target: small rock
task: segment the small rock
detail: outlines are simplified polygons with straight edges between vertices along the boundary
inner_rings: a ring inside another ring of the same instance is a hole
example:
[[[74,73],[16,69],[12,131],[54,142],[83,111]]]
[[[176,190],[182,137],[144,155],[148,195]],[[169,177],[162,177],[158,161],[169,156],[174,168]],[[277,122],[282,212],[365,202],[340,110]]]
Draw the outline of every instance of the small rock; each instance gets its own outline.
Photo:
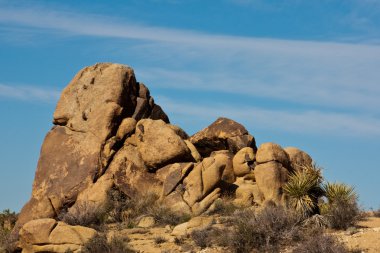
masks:
[[[155,225],[155,221],[154,217],[150,216],[146,216],[146,217],[141,218],[138,224],[138,227],[147,228],[153,227]]]

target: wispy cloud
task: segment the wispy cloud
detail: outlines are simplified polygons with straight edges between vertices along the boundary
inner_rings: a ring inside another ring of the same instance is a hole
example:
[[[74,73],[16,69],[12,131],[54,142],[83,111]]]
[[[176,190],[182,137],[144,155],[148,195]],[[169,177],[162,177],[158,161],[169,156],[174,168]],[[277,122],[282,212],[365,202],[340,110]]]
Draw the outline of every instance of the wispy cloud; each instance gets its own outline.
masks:
[[[147,70],[144,74],[153,76],[152,81],[170,84],[175,88],[198,89],[216,89],[223,92],[242,92],[259,96],[299,102],[303,104],[326,105],[332,106],[371,109],[380,107],[380,89],[378,83],[380,76],[378,69],[380,62],[380,46],[357,44],[349,44],[328,42],[299,41],[238,37],[207,34],[198,32],[155,27],[135,24],[106,17],[74,13],[35,9],[19,9],[1,8],[0,13],[0,22],[11,24],[43,29],[47,32],[55,32],[59,31],[73,35],[110,37],[146,41],[138,46],[135,53],[159,59],[168,55],[173,54],[172,60],[162,64],[163,69],[157,69],[149,74]],[[194,66],[191,71],[178,70],[177,66],[182,64]],[[188,76],[192,78],[183,79]]]
[[[119,44],[119,55],[125,51],[139,59],[149,59],[141,62],[142,67],[136,69],[138,79],[156,87],[165,87],[175,90],[182,89],[208,92],[210,94],[238,94],[247,96],[267,98],[299,105],[299,110],[295,112],[287,109],[277,110],[252,106],[245,108],[244,113],[232,105],[222,106],[198,106],[168,102],[163,105],[176,114],[186,113],[191,114],[195,111],[197,118],[203,114],[207,117],[219,116],[221,111],[227,116],[240,119],[253,118],[262,125],[276,127],[279,121],[283,122],[283,128],[291,131],[340,133],[344,130],[353,133],[379,136],[380,123],[373,115],[379,114],[380,102],[380,73],[377,69],[380,65],[380,46],[371,44],[285,40],[221,35],[145,25],[114,18],[66,11],[59,11],[33,8],[15,8],[7,7],[0,9],[0,22],[10,29],[30,28],[48,34],[61,34],[73,36],[89,36],[124,39],[130,42],[129,48]],[[25,90],[11,91],[8,86],[7,94],[25,94],[20,97],[27,97]],[[329,113],[324,112],[327,107]]]
[[[175,115],[181,120],[188,118],[195,120],[203,121],[216,118],[222,116],[229,117],[238,121],[247,126],[254,125],[256,129],[273,129],[271,130],[299,133],[304,133],[345,136],[380,136],[380,120],[377,119],[342,113],[323,112],[312,110],[302,111],[278,110],[246,106],[244,107],[220,105],[204,105],[185,103],[163,97],[159,97],[161,105],[169,112]]]
[[[15,99],[27,101],[53,102],[54,102],[58,101],[60,93],[59,91],[55,90],[44,89],[40,87],[32,86],[14,86],[2,84],[0,84],[0,97],[10,98]]]

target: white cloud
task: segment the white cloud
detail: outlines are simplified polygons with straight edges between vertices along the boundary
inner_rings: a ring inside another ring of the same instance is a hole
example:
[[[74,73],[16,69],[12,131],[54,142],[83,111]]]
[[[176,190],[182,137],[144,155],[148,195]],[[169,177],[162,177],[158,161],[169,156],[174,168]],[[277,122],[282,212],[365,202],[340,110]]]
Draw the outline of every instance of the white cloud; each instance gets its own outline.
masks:
[[[3,97],[16,99],[28,101],[54,102],[58,101],[60,93],[60,92],[56,90],[44,89],[40,87],[32,86],[9,86],[11,85],[0,84],[0,97]]]

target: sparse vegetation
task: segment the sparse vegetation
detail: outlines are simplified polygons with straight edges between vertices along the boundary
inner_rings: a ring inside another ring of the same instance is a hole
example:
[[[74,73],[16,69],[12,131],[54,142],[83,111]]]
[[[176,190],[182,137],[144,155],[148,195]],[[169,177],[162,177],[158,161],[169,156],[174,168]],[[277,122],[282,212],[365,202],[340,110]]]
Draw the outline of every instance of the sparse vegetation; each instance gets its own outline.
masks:
[[[325,195],[327,199],[327,203],[323,203],[321,210],[323,215],[327,217],[330,227],[336,229],[346,229],[351,226],[355,225],[355,224],[360,218],[360,210],[357,203],[357,195],[352,187],[342,183],[328,183],[324,185]]]
[[[349,250],[345,247],[333,237],[334,236],[324,234],[320,232],[311,236],[306,240],[304,241],[298,246],[293,250],[293,253],[349,253]]]
[[[169,208],[158,203],[158,196],[152,192],[138,198],[130,198],[120,191],[116,189],[112,189],[108,194],[108,201],[102,209],[90,202],[85,202],[76,204],[68,211],[61,213],[58,218],[70,225],[78,225],[92,227],[98,230],[101,230],[103,225],[109,223],[124,223],[129,228],[135,227],[136,221],[141,216],[146,215],[154,217],[156,225],[176,225],[188,221],[191,217],[188,215],[183,215],[175,213]]]
[[[298,215],[290,210],[287,210],[281,207],[268,207],[258,212],[249,209],[235,213],[234,225],[235,229],[230,238],[230,247],[236,252],[251,252],[255,250],[258,252],[279,252],[280,246],[301,240],[300,219]]]
[[[87,244],[85,244],[83,248],[82,253],[131,253],[135,252],[134,250],[130,249],[127,245],[126,241],[122,240],[123,239],[116,237],[112,237],[109,241],[107,238],[104,234],[98,234],[90,240],[89,240]]]
[[[203,248],[207,247],[211,245],[211,241],[209,238],[209,229],[205,228],[207,229],[197,230],[192,231],[191,235],[191,239],[193,240],[195,244],[201,248]]]
[[[167,239],[161,236],[158,236],[154,238],[155,243],[157,244],[161,244],[166,242],[167,240]]]
[[[378,209],[373,211],[373,215],[376,217],[380,217],[380,208]]]
[[[0,252],[6,252],[4,253],[13,252],[14,244],[11,242],[15,241],[12,239],[10,234],[17,220],[17,215],[16,213],[9,210],[10,209],[6,209],[1,212],[0,213]]]
[[[95,228],[95,229],[99,229],[104,222],[105,218],[106,210],[105,208],[99,208],[94,204],[89,203],[91,202],[83,202],[75,205],[70,209],[61,213],[58,218],[59,219],[70,225],[78,225]]]
[[[168,207],[164,206],[158,202],[159,198],[157,194],[153,193],[148,193],[144,196],[137,198],[129,198],[119,191],[114,188],[109,194],[110,196],[109,213],[111,213],[109,220],[113,222],[122,222],[127,223],[129,227],[133,227],[137,218],[143,215],[153,216],[157,225],[176,225],[188,221],[191,217],[187,215],[181,215],[174,212]]]
[[[226,198],[221,198],[216,200],[214,204],[214,209],[210,211],[209,215],[216,214],[227,216],[232,215],[235,211],[239,209],[240,208],[233,204],[233,198],[231,197],[224,197]]]

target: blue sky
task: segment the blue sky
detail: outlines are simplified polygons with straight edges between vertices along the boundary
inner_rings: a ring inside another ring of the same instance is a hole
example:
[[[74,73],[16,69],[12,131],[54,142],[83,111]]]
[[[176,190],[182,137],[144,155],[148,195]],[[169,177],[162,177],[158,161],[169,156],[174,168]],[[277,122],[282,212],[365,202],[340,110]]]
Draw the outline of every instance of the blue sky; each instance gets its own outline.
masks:
[[[229,0],[211,1],[193,0],[67,1],[0,1],[0,111],[1,115],[0,134],[1,171],[0,184],[0,209],[9,208],[19,210],[29,197],[40,148],[46,133],[51,127],[52,115],[61,91],[80,68],[100,62],[115,62],[129,65],[134,68],[138,80],[147,84],[156,100],[169,115],[172,122],[179,125],[191,134],[207,126],[219,116],[229,117],[245,125],[258,143],[275,142],[283,146],[296,146],[308,152],[320,166],[324,167],[324,175],[328,180],[344,182],[355,186],[360,196],[360,204],[366,208],[380,208],[379,160],[380,144],[380,0],[268,0]]]

